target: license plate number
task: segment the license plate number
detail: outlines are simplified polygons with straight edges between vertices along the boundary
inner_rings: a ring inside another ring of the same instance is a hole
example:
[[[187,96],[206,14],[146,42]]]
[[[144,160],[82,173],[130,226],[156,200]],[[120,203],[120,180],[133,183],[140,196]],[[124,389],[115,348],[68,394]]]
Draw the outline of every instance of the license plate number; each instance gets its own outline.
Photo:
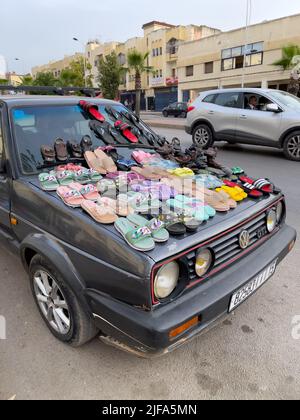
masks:
[[[278,260],[276,260],[254,279],[238,291],[233,295],[230,303],[229,312],[231,312],[240,305],[252,295],[264,284],[273,276],[276,270]]]

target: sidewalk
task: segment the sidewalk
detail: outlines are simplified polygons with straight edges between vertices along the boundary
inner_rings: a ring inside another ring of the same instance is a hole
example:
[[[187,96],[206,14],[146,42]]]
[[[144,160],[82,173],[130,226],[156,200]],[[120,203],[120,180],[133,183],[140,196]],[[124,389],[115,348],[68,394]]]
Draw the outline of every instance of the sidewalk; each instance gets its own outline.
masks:
[[[160,114],[162,113],[148,112],[141,112],[141,119],[143,120],[149,125],[153,127],[160,128],[175,129],[184,130],[185,122],[186,124],[186,119],[178,118],[165,118]]]

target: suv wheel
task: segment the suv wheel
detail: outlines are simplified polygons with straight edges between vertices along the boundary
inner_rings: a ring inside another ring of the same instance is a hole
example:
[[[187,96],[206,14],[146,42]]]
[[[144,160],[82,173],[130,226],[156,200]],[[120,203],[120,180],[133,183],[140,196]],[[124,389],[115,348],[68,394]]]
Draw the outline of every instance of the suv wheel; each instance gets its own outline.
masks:
[[[168,118],[168,113],[169,112],[165,111],[164,110],[163,115],[165,118]]]
[[[57,339],[74,347],[78,347],[88,342],[96,336],[97,330],[91,318],[83,309],[78,300],[72,291],[66,284],[58,272],[40,255],[36,255],[32,260],[30,266],[30,280],[32,292],[40,313],[50,331]]]
[[[285,140],[283,145],[283,149],[285,157],[290,160],[296,161],[300,161],[300,131],[298,131],[291,133]]]
[[[203,124],[202,125],[198,125],[193,131],[193,141],[196,145],[201,147],[202,148],[208,148],[212,146],[214,142],[213,135],[211,130],[207,125]]]

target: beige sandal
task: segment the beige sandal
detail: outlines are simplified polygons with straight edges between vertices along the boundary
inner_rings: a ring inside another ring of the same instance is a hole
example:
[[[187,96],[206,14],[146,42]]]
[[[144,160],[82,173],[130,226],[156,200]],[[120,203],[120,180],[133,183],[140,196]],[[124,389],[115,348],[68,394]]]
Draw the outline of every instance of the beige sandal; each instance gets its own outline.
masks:
[[[102,197],[98,199],[98,204],[102,205],[100,206],[110,207],[117,215],[122,217],[126,217],[134,213],[134,211],[132,207],[131,208],[126,200],[126,202],[121,200],[116,200],[106,197]]]
[[[118,171],[118,169],[114,162],[112,158],[107,155],[99,148],[95,150],[94,153],[102,166],[105,168],[108,173],[113,173]]]
[[[92,169],[96,171],[102,175],[106,175],[107,173],[107,171],[100,161],[97,157],[95,153],[90,151],[86,151],[84,155],[86,161],[90,169]]]
[[[111,207],[100,205],[88,200],[84,200],[81,204],[82,209],[88,213],[96,222],[103,224],[111,224],[115,223],[118,218],[118,217]]]

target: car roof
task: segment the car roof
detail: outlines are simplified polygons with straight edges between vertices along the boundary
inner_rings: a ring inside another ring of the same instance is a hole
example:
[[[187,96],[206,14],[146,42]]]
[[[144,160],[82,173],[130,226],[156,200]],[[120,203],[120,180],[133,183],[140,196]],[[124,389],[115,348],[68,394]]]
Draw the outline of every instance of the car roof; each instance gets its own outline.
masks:
[[[6,103],[9,108],[20,106],[35,106],[58,105],[71,105],[78,104],[80,100],[85,100],[88,102],[92,102],[99,105],[103,104],[108,105],[120,105],[120,103],[115,101],[107,100],[100,98],[83,97],[73,96],[67,96],[69,97],[61,96],[33,95],[11,95],[1,96],[0,94],[0,103],[2,102]]]
[[[211,94],[228,93],[232,92],[247,93],[265,94],[270,93],[274,91],[278,92],[278,90],[273,89],[253,88],[232,88],[228,89],[218,89],[207,91],[205,91],[201,92],[199,96],[207,95]]]

